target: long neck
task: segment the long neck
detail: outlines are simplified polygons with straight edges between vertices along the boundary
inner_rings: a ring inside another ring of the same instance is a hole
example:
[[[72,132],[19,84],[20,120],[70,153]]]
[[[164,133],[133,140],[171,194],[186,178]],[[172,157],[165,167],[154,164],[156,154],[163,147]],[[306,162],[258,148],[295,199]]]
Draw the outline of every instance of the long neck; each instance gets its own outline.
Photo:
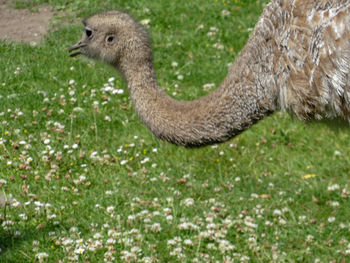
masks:
[[[178,101],[170,97],[158,86],[151,57],[143,61],[129,59],[122,63],[121,70],[128,84],[128,88],[136,111],[147,127],[158,137],[175,144],[190,147],[212,144],[226,141],[243,131],[262,118],[275,110],[276,106],[276,96],[273,88],[262,85],[267,80],[262,80],[251,70],[260,70],[248,65],[260,65],[255,61],[251,61],[251,55],[249,49],[254,48],[247,45],[231,69],[229,74],[219,88],[208,95],[193,101]]]

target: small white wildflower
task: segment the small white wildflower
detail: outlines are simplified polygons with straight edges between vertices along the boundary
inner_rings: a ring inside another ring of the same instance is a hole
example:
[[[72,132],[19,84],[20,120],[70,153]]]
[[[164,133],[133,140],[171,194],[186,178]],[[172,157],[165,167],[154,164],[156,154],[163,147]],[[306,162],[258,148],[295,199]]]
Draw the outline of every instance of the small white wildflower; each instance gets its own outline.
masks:
[[[226,17],[230,15],[230,11],[229,11],[225,9],[221,11],[221,15],[224,17]]]
[[[335,156],[340,156],[341,154],[341,152],[337,150],[335,150],[334,153]]]
[[[101,233],[95,233],[93,236],[94,239],[101,239],[102,237]]]
[[[281,216],[282,215],[282,211],[278,209],[276,209],[273,211],[273,215],[276,216]]]
[[[279,219],[279,224],[282,225],[286,225],[287,223],[287,221],[282,218]]]
[[[204,25],[202,24],[200,24],[197,28],[197,30],[201,30],[204,29]]]
[[[78,254],[82,254],[86,251],[85,250],[83,247],[79,247],[73,251],[75,252],[73,253]]]
[[[183,241],[185,245],[190,246],[194,245],[193,244],[192,240],[188,239],[186,239]]]
[[[335,217],[329,217],[328,220],[329,223],[333,223],[336,219]]]
[[[83,112],[84,111],[83,108],[79,107],[74,107],[73,110],[73,112]]]
[[[149,25],[151,21],[150,19],[144,19],[139,22],[143,25]]]
[[[330,206],[335,207],[339,207],[339,205],[340,205],[338,201],[331,201],[330,204]]]
[[[185,206],[190,207],[194,205],[194,199],[192,198],[188,198],[186,199],[185,199],[183,203],[184,203]]]
[[[108,206],[106,209],[107,213],[113,213],[115,208],[114,206]]]
[[[340,189],[340,186],[338,184],[335,184],[328,186],[327,190],[328,188],[328,191],[335,191]]]
[[[27,215],[23,213],[24,214],[19,214],[19,217],[23,220],[27,220],[28,219]]]
[[[206,83],[208,84],[204,84],[202,87],[204,91],[208,91],[215,87],[215,83]]]
[[[2,187],[2,186],[7,184],[7,181],[4,179],[0,179],[0,187]]]
[[[69,232],[74,233],[78,232],[78,228],[74,226],[70,228],[69,231]]]
[[[35,257],[38,261],[38,262],[42,263],[40,262],[44,262],[48,259],[49,255],[48,254],[44,252],[41,252],[37,254],[36,253]]]
[[[314,236],[312,235],[307,235],[306,240],[308,243],[312,242],[314,240]]]
[[[112,238],[108,238],[110,239],[107,239],[106,244],[109,246],[114,245],[116,242],[116,240]]]
[[[160,224],[159,223],[155,223],[151,225],[151,230],[154,232],[160,232],[162,229]]]
[[[219,42],[218,42],[214,44],[213,47],[219,50],[223,50],[224,49],[224,45]]]

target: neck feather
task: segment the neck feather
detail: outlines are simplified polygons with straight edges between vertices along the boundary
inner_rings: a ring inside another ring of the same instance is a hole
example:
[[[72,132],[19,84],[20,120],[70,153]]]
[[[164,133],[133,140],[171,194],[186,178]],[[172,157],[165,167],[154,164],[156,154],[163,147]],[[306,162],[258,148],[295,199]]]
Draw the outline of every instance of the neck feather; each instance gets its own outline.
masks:
[[[253,65],[245,60],[250,59],[249,54],[243,55],[248,51],[243,49],[241,54],[232,67],[228,75],[219,88],[208,95],[193,101],[178,101],[170,97],[158,86],[151,58],[143,61],[126,60],[121,66],[121,70],[128,84],[128,88],[136,111],[142,120],[152,133],[157,137],[175,144],[190,147],[202,146],[226,141],[248,128],[253,124],[275,110],[276,100],[274,89],[264,86],[259,78],[252,70],[258,70],[245,65]]]

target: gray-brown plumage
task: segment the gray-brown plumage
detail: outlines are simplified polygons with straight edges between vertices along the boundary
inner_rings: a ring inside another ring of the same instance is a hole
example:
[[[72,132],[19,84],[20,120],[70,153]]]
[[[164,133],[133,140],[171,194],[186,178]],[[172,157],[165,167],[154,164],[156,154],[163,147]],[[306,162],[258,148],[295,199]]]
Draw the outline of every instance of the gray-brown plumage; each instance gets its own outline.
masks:
[[[148,37],[144,29],[127,14],[117,11],[104,12],[93,16],[84,21],[85,29],[82,40],[70,48],[71,56],[81,54],[104,61],[116,67],[122,74],[126,80],[135,109],[142,120],[157,137],[179,145],[190,146],[197,146],[226,141],[246,129],[259,120],[278,109],[290,111],[303,120],[341,117],[350,122],[350,0],[272,0],[265,8],[251,36],[219,88],[208,95],[193,101],[177,101],[165,94],[156,81],[152,58],[152,53]]]

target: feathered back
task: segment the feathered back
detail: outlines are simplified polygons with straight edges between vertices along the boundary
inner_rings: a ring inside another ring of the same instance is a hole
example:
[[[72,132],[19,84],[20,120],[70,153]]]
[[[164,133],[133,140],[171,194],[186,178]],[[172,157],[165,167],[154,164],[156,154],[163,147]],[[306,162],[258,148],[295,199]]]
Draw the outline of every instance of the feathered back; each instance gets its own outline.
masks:
[[[350,121],[350,0],[272,0],[265,8],[261,17],[247,46],[252,45],[256,47],[250,50],[257,54],[264,69],[257,72],[260,76],[266,75],[266,85],[274,86],[278,95],[278,103],[281,108],[295,113],[302,120],[327,118],[340,116]]]

